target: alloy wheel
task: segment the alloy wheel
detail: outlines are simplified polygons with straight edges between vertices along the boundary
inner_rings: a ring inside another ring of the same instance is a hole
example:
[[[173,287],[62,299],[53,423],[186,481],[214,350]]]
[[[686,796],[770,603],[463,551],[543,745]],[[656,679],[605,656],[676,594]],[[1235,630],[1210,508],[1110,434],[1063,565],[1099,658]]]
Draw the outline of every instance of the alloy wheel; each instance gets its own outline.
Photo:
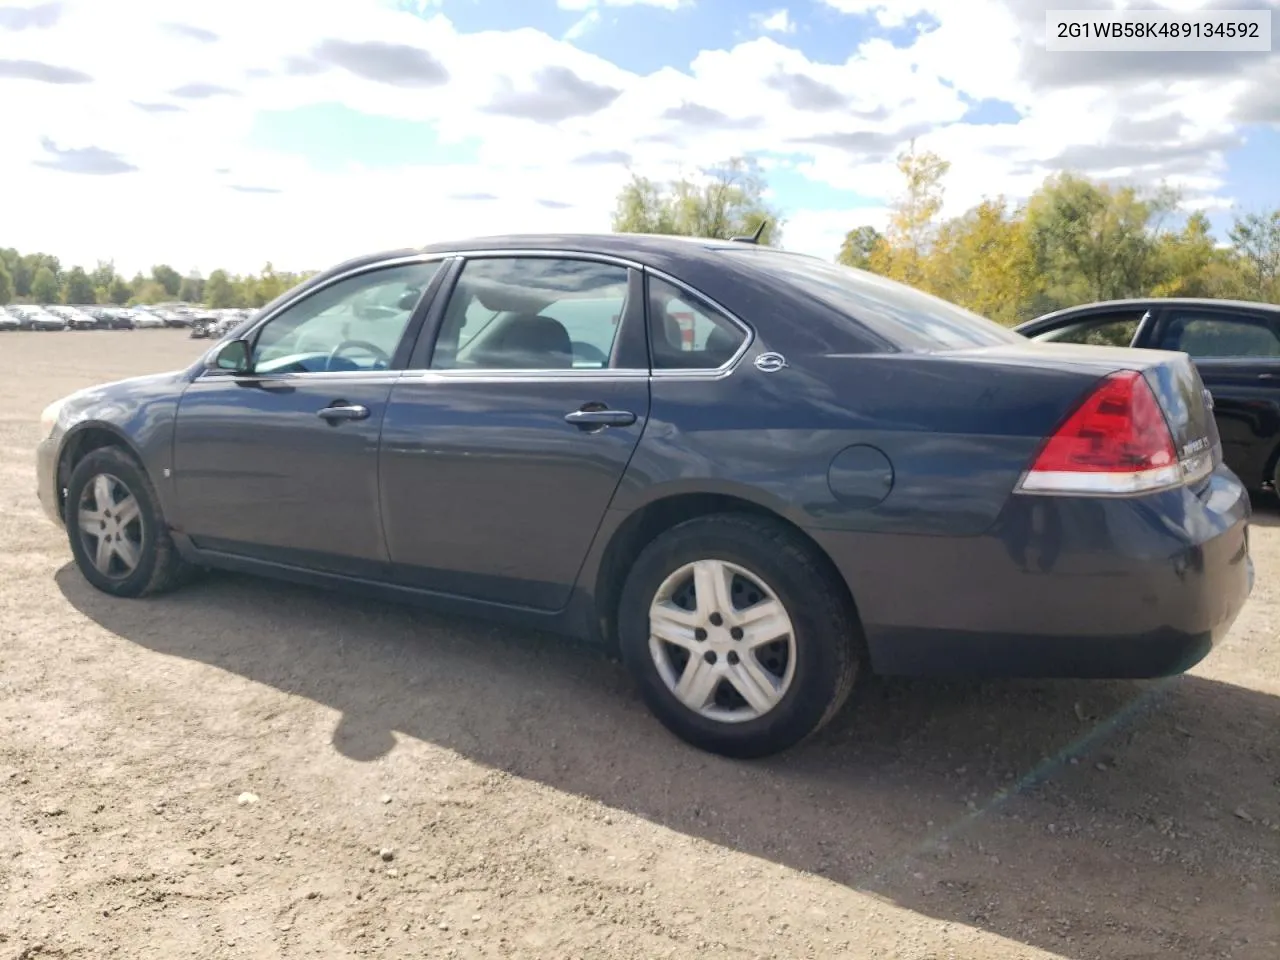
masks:
[[[124,579],[136,570],[142,554],[142,517],[138,502],[127,486],[118,477],[103,473],[95,476],[84,486],[77,507],[75,519],[86,555],[100,574],[113,579]]]

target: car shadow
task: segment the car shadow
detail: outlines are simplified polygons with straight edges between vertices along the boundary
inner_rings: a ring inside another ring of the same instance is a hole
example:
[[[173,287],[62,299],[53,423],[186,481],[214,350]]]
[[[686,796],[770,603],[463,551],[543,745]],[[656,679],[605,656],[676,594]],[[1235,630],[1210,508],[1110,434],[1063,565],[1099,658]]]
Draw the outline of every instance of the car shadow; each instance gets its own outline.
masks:
[[[667,734],[641,704],[621,666],[590,646],[249,577],[214,574],[174,594],[145,601],[123,601],[96,592],[69,563],[55,577],[70,604],[117,636],[153,651],[200,661],[338,710],[331,746],[348,758],[371,762],[395,748],[395,732],[445,747],[477,762],[624,810],[664,827],[874,894],[940,920],[975,926],[1070,958],[1132,956],[1135,938],[1150,945],[1146,956],[1215,956],[1232,943],[1238,958],[1280,937],[1280,737],[1280,698],[1194,676],[1149,682],[862,682],[854,703],[818,738],[784,755],[752,763],[733,762],[696,751]],[[1119,907],[1146,904],[1138,916]]]

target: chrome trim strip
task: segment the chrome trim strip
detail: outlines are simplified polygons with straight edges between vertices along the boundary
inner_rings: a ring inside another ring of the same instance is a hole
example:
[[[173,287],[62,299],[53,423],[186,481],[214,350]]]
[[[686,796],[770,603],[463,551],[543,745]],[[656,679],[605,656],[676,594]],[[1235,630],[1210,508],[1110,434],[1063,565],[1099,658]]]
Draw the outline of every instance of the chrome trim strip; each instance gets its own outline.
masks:
[[[473,382],[480,383],[503,382],[608,382],[620,380],[647,380],[650,375],[646,369],[605,369],[572,370],[558,369],[530,370],[475,369],[471,370],[443,369],[420,369],[403,371],[402,381],[408,379],[418,382],[442,383],[447,382]]]
[[[742,343],[734,354],[723,364],[715,368],[700,368],[673,370],[653,370],[652,375],[655,379],[690,380],[717,380],[732,374],[755,340],[755,329],[715,300],[692,286],[660,270],[644,267],[644,272],[688,293],[722,315],[741,330],[745,335]]]

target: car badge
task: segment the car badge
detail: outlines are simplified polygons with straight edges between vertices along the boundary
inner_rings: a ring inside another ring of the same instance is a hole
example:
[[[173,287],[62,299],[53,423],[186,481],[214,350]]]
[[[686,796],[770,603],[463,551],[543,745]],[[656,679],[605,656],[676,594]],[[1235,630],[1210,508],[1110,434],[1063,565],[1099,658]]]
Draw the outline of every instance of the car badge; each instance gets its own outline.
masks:
[[[1212,393],[1207,388],[1203,388],[1203,395],[1207,409],[1211,412],[1214,408],[1214,399]]]
[[[775,372],[789,365],[786,360],[781,354],[774,352],[766,352],[759,355],[754,361],[756,368],[764,372]]]

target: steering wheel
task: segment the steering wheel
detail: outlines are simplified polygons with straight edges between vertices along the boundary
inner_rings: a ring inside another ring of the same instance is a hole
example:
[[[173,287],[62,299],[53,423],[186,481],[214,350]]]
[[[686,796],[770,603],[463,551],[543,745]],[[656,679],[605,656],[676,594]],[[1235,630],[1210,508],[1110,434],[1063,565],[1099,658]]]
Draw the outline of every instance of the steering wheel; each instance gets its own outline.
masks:
[[[389,365],[391,360],[390,356],[381,348],[367,341],[359,340],[344,340],[335,346],[328,355],[325,367],[326,372],[332,368],[334,360],[348,349],[360,349],[374,355],[375,359]]]
[[[598,364],[603,368],[608,366],[609,358],[603,351],[591,344],[579,341],[573,341],[570,346],[576,359],[583,363]]]

